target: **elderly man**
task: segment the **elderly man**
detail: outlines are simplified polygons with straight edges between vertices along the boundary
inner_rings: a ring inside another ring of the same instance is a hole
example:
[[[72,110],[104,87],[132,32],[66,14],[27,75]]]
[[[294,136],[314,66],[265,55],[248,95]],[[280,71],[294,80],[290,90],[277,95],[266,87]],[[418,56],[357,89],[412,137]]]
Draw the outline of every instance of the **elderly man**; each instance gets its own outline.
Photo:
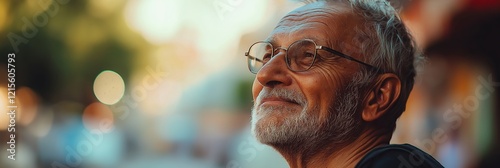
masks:
[[[406,101],[413,86],[415,73],[414,63],[417,57],[414,41],[395,11],[385,0],[346,0],[344,1],[327,1],[309,2],[304,6],[293,11],[284,17],[266,40],[254,43],[245,54],[248,58],[248,65],[251,72],[256,74],[253,89],[254,106],[252,112],[252,131],[260,142],[271,146],[283,156],[291,167],[442,167],[434,158],[410,144],[396,145],[389,145],[396,121],[405,109]]]

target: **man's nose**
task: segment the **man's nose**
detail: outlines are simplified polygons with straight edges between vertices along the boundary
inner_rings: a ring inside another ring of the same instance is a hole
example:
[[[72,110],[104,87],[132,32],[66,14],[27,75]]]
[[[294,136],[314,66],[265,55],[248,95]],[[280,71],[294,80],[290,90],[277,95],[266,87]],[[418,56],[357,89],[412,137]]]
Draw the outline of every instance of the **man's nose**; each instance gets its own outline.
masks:
[[[276,55],[262,67],[258,73],[257,72],[256,78],[261,85],[265,87],[274,87],[278,85],[282,85],[286,86],[291,84],[292,81],[290,76],[290,72],[285,61],[285,52],[280,52]]]

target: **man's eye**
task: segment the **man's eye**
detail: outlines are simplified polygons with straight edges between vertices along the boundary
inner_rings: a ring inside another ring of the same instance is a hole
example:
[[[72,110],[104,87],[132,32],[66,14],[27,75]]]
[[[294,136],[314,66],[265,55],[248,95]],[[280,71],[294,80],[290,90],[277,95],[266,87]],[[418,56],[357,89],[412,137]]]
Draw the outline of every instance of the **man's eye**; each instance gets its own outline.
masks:
[[[309,52],[305,52],[304,55],[304,57],[308,57],[313,58],[314,57],[314,53]]]
[[[264,62],[268,62],[272,57],[271,53],[266,53],[265,55],[264,53],[263,60]]]
[[[314,58],[315,54],[316,53],[312,52],[304,51],[302,54],[302,58],[305,59],[310,59]]]

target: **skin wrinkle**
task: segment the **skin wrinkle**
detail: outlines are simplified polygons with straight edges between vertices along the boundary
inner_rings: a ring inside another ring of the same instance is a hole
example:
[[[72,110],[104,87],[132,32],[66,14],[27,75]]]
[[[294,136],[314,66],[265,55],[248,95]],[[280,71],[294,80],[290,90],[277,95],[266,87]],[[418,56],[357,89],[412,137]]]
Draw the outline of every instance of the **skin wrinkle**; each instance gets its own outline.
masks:
[[[318,45],[324,45],[329,47],[333,46],[333,42],[324,38],[316,36],[309,35],[305,35],[304,31],[305,32],[309,32],[304,30],[305,29],[314,29],[318,26],[307,25],[304,25],[300,26],[279,26],[271,33],[275,35],[271,37],[269,37],[267,41],[271,42],[275,47],[282,47],[286,46],[287,47],[291,44],[284,44],[280,46],[276,44],[278,44],[282,41],[284,35],[287,39],[293,38],[292,35],[296,34],[304,38],[301,39],[309,38],[308,39],[314,40],[317,44]],[[310,21],[308,22],[312,24],[316,23],[324,26],[327,27],[327,24],[322,22],[323,21]],[[326,31],[322,31],[329,35],[334,33],[335,32]]]
[[[333,15],[334,17],[333,13],[335,13],[340,12],[340,11],[332,9],[328,11],[324,11],[326,10],[320,5],[317,6],[312,6],[315,8],[309,8],[309,9],[302,12],[295,13],[285,16],[278,24],[275,28],[275,30],[270,34],[279,34],[284,30],[288,30],[284,32],[285,33],[289,33],[289,31],[295,31],[294,29],[300,29],[304,27],[302,27],[295,24],[297,22],[304,22],[317,23],[329,28],[329,24],[324,22],[325,21],[332,21]],[[336,30],[331,30],[327,31],[322,31],[323,33],[327,33],[328,38],[329,37],[335,37],[331,34],[336,32],[334,31]],[[330,47],[332,47],[333,42],[331,41],[326,40],[326,45]],[[295,28],[290,30],[290,27]],[[316,18],[311,18],[313,16]],[[315,33],[310,33],[313,34]]]

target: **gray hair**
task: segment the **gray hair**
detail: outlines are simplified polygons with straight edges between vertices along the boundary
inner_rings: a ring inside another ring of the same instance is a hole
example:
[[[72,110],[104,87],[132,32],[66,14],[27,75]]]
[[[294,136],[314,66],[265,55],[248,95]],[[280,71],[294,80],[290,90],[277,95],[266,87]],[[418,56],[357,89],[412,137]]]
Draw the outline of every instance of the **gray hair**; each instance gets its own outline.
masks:
[[[350,5],[354,14],[362,18],[365,22],[354,29],[358,37],[354,38],[354,49],[346,52],[357,52],[364,56],[366,62],[376,67],[381,68],[384,72],[393,73],[399,77],[401,81],[401,93],[391,110],[386,113],[380,123],[388,123],[385,125],[394,131],[396,121],[405,109],[407,100],[415,82],[414,78],[416,74],[415,66],[423,59],[419,53],[413,38],[400,18],[396,10],[390,3],[385,0],[330,0],[333,1],[346,3]],[[352,81],[356,84],[363,84],[360,86],[368,87],[373,84],[377,73],[362,67],[362,71],[355,75],[357,79]],[[305,3],[312,3],[310,0]]]

